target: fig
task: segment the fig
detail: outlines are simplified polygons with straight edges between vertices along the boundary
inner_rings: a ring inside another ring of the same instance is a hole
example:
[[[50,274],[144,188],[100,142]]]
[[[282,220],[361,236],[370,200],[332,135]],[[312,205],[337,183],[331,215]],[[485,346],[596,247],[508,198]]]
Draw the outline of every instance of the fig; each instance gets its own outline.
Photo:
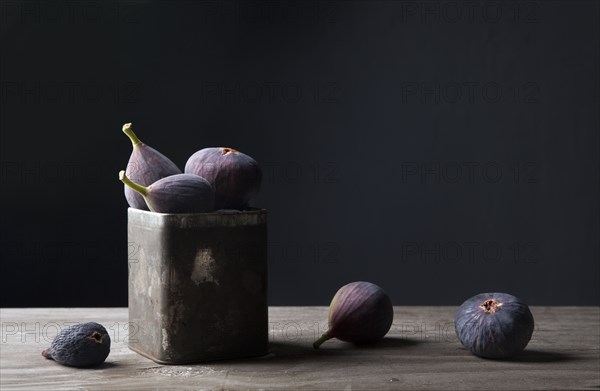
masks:
[[[212,147],[199,150],[190,157],[185,165],[184,172],[190,174],[194,174],[204,177],[213,187],[215,191],[215,209],[244,209],[248,207],[250,202],[258,195],[261,186],[262,174],[261,168],[255,160],[249,156],[232,148],[218,147]]]
[[[125,171],[120,171],[119,178],[125,185],[142,195],[143,198],[151,211],[159,213],[201,213],[214,211],[214,192],[210,184],[203,178],[199,176],[191,174],[178,174],[163,178],[146,187],[132,181],[126,176]]]
[[[42,352],[42,356],[48,359],[51,359],[63,365],[75,367],[84,367],[95,366],[103,363],[109,354],[110,350],[111,340],[105,328],[100,324],[93,322],[87,322],[70,326],[61,330],[53,340],[50,347]]]
[[[333,298],[329,308],[328,329],[313,345],[316,350],[322,343],[332,338],[336,338],[340,340],[357,344],[377,342],[385,336],[391,327],[393,319],[393,307],[389,296],[378,286],[369,282],[360,281],[350,283],[340,288]]]
[[[483,293],[472,297],[464,302],[457,311],[455,319],[455,328],[457,336],[460,342],[475,355],[484,358],[509,358],[524,350],[531,338],[534,328],[534,319],[528,306],[512,295],[504,293]]]
[[[182,173],[180,169],[168,158],[161,153],[140,141],[133,131],[131,123],[125,123],[122,129],[132,142],[133,148],[126,170],[126,175],[133,181],[143,186],[147,186],[165,177]],[[126,198],[129,205],[133,208],[145,210],[149,210],[143,198],[140,194],[129,187],[125,185],[124,189]]]

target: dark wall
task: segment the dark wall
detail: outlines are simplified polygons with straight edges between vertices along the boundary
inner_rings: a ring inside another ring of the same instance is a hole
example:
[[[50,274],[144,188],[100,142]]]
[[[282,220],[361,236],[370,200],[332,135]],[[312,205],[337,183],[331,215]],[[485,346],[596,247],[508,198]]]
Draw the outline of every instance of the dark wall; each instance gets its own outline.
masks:
[[[261,163],[265,174],[262,191],[256,205],[269,209],[269,297],[272,305],[326,305],[338,287],[353,280],[369,280],[384,287],[397,305],[437,304],[454,305],[481,291],[506,291],[536,305],[599,305],[599,22],[599,3],[591,1],[513,2],[242,2],[141,1],[129,2],[1,2],[1,262],[0,293],[2,306],[125,306],[127,302],[126,203],[116,173],[125,167],[132,146],[120,131],[122,123],[133,122],[140,138],[183,166],[191,153],[205,146],[231,146],[249,154]]]

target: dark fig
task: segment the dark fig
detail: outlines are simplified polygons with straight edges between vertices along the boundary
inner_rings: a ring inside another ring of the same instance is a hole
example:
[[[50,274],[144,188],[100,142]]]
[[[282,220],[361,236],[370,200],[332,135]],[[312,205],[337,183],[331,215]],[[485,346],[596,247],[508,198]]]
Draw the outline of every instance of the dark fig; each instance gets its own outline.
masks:
[[[232,148],[213,147],[200,150],[193,154],[188,160],[185,166],[184,173],[194,174],[204,177],[213,187],[215,191],[215,209],[244,209],[248,207],[250,202],[258,195],[261,186],[262,172],[257,162],[251,157]]]
[[[41,353],[45,358],[54,360],[63,365],[77,367],[86,367],[99,365],[103,363],[109,354],[110,350],[111,340],[105,328],[100,324],[93,322],[87,322],[74,325],[61,330],[52,342],[50,347]]]
[[[130,139],[133,146],[133,150],[126,168],[126,175],[134,182],[143,186],[147,186],[162,178],[173,175],[182,173],[180,169],[168,158],[156,150],[150,147],[139,140],[133,131],[131,122],[123,125],[123,131]],[[125,194],[128,204],[133,208],[145,210],[150,210],[141,195],[129,187],[125,186]]]
[[[178,174],[160,179],[147,187],[141,185],[133,182],[126,175],[124,170],[119,173],[119,179],[126,185],[142,195],[146,203],[151,211],[159,213],[201,213],[214,211],[214,192],[210,184],[203,178],[199,176],[191,174]]]
[[[312,346],[317,348],[328,339],[334,338],[357,344],[377,342],[385,336],[391,327],[393,319],[393,307],[390,299],[386,293],[378,286],[369,282],[358,281],[350,283],[340,288],[335,295],[330,305],[328,321],[329,325],[328,329]]]
[[[531,338],[534,328],[534,319],[527,305],[512,295],[503,293],[484,293],[475,296],[465,301],[457,311],[455,319],[455,328],[459,341],[476,356],[487,358],[507,358],[515,355],[524,350]]]

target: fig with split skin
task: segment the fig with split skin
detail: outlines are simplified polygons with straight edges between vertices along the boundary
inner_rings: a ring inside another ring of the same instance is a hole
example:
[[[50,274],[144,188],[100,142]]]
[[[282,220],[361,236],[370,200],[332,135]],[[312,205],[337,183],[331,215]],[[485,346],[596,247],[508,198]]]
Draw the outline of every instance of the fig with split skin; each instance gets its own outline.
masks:
[[[372,343],[379,341],[388,333],[393,321],[393,307],[389,296],[378,286],[369,282],[360,281],[350,283],[340,288],[335,295],[330,305],[328,320],[329,326],[327,331],[313,344],[313,348],[319,348],[321,344],[329,339],[334,338],[357,344]]]
[[[126,176],[134,182],[144,186],[150,185],[158,180],[172,175],[181,174],[181,170],[168,158],[161,153],[140,141],[133,131],[131,122],[123,125],[123,132],[128,136],[132,143],[133,149],[126,168]],[[144,200],[143,196],[128,186],[124,186],[125,195],[129,206],[136,209],[149,210]]]
[[[201,176],[207,180],[213,187],[215,191],[215,209],[237,209],[241,210],[247,208],[252,200],[258,195],[261,186],[262,172],[257,162],[249,156],[232,148],[219,147],[203,148],[193,154],[188,160],[185,166],[184,172]]]
[[[455,328],[458,339],[474,355],[485,358],[495,358],[499,359],[512,357],[524,350],[531,338],[534,328],[534,319],[527,305],[514,296],[504,293],[483,293],[472,297],[464,302],[459,308],[455,317]]]
[[[163,178],[146,187],[134,182],[127,177],[125,171],[119,172],[119,178],[124,184],[140,194],[143,198],[151,211],[159,213],[201,213],[214,211],[214,192],[210,184],[203,178],[199,176],[191,174],[178,174]]]
[[[61,330],[53,340],[50,347],[42,352],[42,356],[55,361],[63,365],[75,367],[88,367],[102,364],[110,353],[111,340],[105,328],[100,324],[93,322],[87,322],[74,325]]]

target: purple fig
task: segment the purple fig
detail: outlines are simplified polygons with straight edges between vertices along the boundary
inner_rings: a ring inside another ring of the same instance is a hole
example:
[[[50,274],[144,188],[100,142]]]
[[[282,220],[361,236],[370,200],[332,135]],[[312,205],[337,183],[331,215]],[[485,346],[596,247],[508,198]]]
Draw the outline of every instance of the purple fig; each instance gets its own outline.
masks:
[[[87,322],[74,325],[61,330],[53,340],[50,347],[42,352],[42,356],[48,359],[54,360],[63,365],[75,367],[87,367],[101,365],[110,353],[111,340],[105,328],[100,324],[93,322]]]
[[[335,338],[356,344],[377,342],[383,338],[390,329],[393,319],[393,307],[390,299],[386,293],[378,286],[369,282],[358,281],[350,283],[340,288],[335,295],[330,305],[328,318],[329,328],[313,345],[315,349],[328,339]]]
[[[184,173],[194,174],[204,177],[213,187],[215,191],[215,209],[244,209],[248,207],[250,202],[258,195],[261,186],[262,172],[257,162],[251,157],[232,148],[216,147],[201,149],[193,154],[188,160],[185,166]]]
[[[133,131],[131,122],[123,125],[123,131],[130,139],[133,145],[133,149],[126,170],[126,176],[134,182],[143,186],[147,186],[162,178],[173,175],[182,173],[180,169],[168,158],[156,150],[145,144],[139,140]],[[149,209],[141,195],[128,186],[124,186],[125,196],[129,205],[133,208],[145,210]]]
[[[457,336],[460,342],[476,356],[487,358],[508,358],[517,354],[524,350],[531,338],[534,330],[534,319],[527,305],[514,296],[504,293],[483,293],[475,296],[465,301],[458,310],[455,317],[455,327]]]
[[[140,194],[143,198],[151,211],[159,213],[201,213],[214,211],[214,191],[208,182],[203,178],[199,176],[190,174],[178,174],[160,179],[147,187],[141,185],[133,182],[126,175],[124,170],[119,173],[119,178],[124,184]]]

